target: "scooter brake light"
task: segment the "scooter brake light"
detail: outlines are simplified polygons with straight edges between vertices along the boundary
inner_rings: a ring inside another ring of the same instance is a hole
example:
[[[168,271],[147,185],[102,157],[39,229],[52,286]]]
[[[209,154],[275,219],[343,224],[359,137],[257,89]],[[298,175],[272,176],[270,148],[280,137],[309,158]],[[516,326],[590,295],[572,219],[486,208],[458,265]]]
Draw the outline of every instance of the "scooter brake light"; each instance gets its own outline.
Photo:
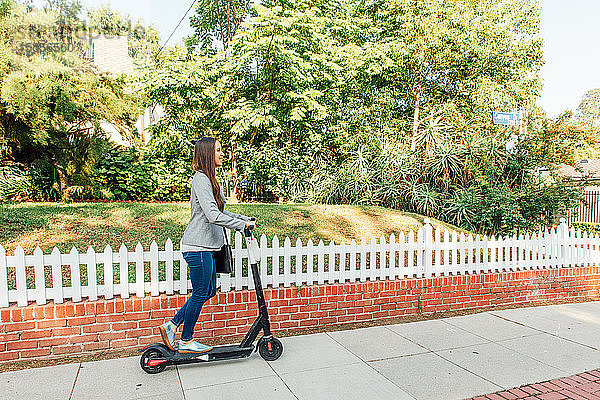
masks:
[[[166,362],[168,361],[165,359],[152,359],[154,360],[149,360],[147,364],[149,365],[147,366],[153,367],[157,366]]]

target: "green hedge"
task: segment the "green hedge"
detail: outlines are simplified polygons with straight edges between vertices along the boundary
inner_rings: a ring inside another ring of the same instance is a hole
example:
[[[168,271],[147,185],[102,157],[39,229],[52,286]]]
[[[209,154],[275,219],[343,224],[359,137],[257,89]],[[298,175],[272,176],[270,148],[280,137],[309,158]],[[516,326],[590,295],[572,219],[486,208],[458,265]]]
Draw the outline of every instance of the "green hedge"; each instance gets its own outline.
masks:
[[[569,224],[576,229],[580,229],[580,230],[588,233],[589,234],[599,234],[600,236],[600,224],[598,223],[592,223],[577,222],[575,223]]]

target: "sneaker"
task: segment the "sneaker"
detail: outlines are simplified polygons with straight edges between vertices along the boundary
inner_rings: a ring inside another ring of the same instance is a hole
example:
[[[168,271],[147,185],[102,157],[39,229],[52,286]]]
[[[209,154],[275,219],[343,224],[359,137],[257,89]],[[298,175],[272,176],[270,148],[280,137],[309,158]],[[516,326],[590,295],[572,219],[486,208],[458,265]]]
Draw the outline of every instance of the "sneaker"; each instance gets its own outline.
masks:
[[[185,343],[180,341],[178,345],[178,353],[204,353],[208,352],[214,348],[211,346],[205,345],[193,340],[187,343]]]
[[[175,330],[173,330],[173,326],[171,322],[167,322],[159,327],[160,332],[164,343],[170,350],[175,351],[176,351],[174,347],[175,339]]]

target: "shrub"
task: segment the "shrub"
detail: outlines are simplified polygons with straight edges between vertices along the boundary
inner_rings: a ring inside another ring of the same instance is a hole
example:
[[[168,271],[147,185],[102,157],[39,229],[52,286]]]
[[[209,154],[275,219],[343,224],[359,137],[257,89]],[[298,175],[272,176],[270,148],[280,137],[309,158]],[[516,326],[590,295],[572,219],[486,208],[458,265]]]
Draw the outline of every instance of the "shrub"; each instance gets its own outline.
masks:
[[[49,163],[43,160],[35,159],[29,167],[11,166],[0,167],[0,200],[43,201],[55,201],[59,199],[60,195],[54,169]]]
[[[143,163],[149,166],[152,172],[152,177],[153,191],[150,198],[154,200],[166,200],[175,201],[188,200],[190,193],[190,184],[193,173],[191,166],[194,144],[187,139],[182,133],[175,130],[168,130],[164,132],[158,129],[154,131],[151,141],[144,147],[142,158]]]
[[[428,215],[457,225],[466,229],[487,234],[512,234],[517,232],[530,231],[554,224],[555,216],[563,213],[578,200],[579,188],[571,182],[559,180],[543,181],[536,178],[529,166],[527,153],[506,154],[498,149],[497,140],[470,140],[463,150],[457,143],[445,142],[440,138],[435,146],[430,147],[430,156],[419,153],[412,153],[402,143],[387,139],[370,148],[361,147],[351,153],[339,168],[327,163],[314,162],[304,184],[294,193],[295,199],[310,199],[316,202],[366,204],[397,208]]]
[[[317,171],[325,156],[322,151],[316,148],[303,149],[299,146],[286,145],[280,148],[274,144],[265,144],[260,149],[238,148],[240,165],[242,173],[239,179],[247,179],[266,192],[263,197],[295,202],[310,201],[315,198],[316,185],[318,185],[317,178],[321,175]]]
[[[151,195],[153,191],[152,176],[152,171],[150,166],[140,160],[139,153],[134,149],[127,148],[112,144],[99,160],[93,173],[93,178],[101,187],[108,192],[106,197],[118,200],[139,200],[148,199]]]
[[[589,223],[577,222],[571,224],[571,227],[573,227],[582,231],[583,232],[587,232],[589,236],[590,235],[600,235],[600,224],[598,223]]]
[[[155,159],[149,156],[144,156],[144,163],[151,169],[151,177],[153,188],[150,198],[154,200],[162,200],[179,201],[188,200],[190,195],[190,185],[192,173],[190,162],[185,162],[181,160],[169,161],[159,159]]]
[[[27,198],[28,194],[33,193],[33,187],[31,177],[27,172],[15,167],[0,167],[0,200],[6,200],[18,198],[21,199]]]

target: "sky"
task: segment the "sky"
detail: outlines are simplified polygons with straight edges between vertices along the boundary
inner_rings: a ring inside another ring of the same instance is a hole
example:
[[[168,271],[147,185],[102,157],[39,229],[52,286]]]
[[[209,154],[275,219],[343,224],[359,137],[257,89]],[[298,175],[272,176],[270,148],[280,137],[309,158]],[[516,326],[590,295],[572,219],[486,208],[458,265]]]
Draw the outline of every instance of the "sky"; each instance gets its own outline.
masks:
[[[544,40],[544,58],[546,62],[542,70],[543,88],[538,104],[546,110],[549,116],[555,116],[566,109],[575,110],[585,92],[591,89],[600,88],[600,0],[542,0],[542,33]]]
[[[542,70],[543,90],[537,104],[544,108],[550,117],[554,117],[566,109],[575,110],[585,92],[591,89],[600,88],[600,0],[539,0],[542,7],[542,35],[544,39],[544,58],[546,62]],[[130,15],[133,20],[142,19],[145,24],[152,24],[159,30],[162,45],[194,0],[80,0],[83,7],[96,8],[103,4],[108,4],[111,8]],[[189,25],[189,18],[194,12],[193,8],[167,44],[173,45],[194,32]]]
[[[86,0],[79,0],[84,8],[97,8],[103,5],[109,5],[111,9],[116,10],[126,15],[128,14],[132,20],[142,19],[145,25],[154,25],[159,31],[162,45],[193,2],[193,0]],[[193,34],[193,29],[190,28],[189,21],[189,17],[195,13],[193,7],[172,36],[168,44],[172,45],[180,41],[186,36]]]

